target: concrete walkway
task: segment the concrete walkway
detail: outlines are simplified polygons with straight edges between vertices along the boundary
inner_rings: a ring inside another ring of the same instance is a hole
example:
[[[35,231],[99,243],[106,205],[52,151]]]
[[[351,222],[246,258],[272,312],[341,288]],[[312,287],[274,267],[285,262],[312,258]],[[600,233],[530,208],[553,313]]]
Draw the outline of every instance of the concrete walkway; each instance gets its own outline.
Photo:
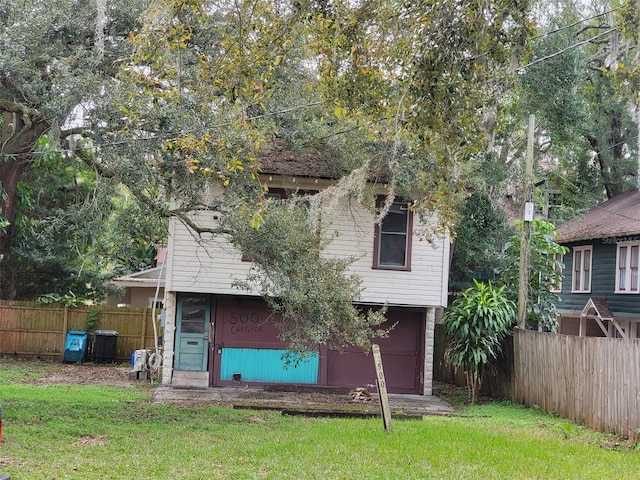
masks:
[[[325,410],[346,410],[358,407],[364,410],[379,410],[378,394],[373,393],[371,402],[353,402],[349,393],[337,393],[320,390],[316,391],[273,391],[263,388],[225,387],[202,389],[192,389],[161,386],[154,391],[154,403],[182,405],[188,406],[205,405],[220,405],[238,408],[252,408],[289,409],[298,408],[302,410],[320,409]],[[391,412],[402,412],[417,415],[445,415],[455,411],[452,406],[438,397],[417,395],[399,394],[388,394]]]

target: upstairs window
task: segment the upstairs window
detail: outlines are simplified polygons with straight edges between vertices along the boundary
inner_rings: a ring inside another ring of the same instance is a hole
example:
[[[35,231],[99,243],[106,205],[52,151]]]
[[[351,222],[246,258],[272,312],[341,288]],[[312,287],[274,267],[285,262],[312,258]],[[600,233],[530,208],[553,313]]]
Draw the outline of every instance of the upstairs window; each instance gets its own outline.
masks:
[[[394,202],[382,222],[375,227],[374,253],[373,269],[383,269],[402,270],[409,271],[411,268],[411,238],[413,217],[408,205],[406,202]],[[383,203],[379,200],[378,204],[379,206]]]
[[[616,274],[616,293],[639,293],[640,242],[626,242],[624,243],[619,243],[617,249]]]
[[[573,262],[572,293],[590,293],[591,277],[592,246],[584,246],[582,247],[575,247],[573,251]]]

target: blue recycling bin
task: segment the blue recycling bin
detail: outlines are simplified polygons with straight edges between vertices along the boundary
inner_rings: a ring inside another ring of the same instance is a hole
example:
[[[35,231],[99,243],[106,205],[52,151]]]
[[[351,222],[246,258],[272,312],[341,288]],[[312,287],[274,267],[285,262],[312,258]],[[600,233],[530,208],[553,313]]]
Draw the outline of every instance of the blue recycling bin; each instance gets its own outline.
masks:
[[[67,332],[65,344],[65,348],[63,358],[63,362],[72,362],[76,363],[83,362],[87,353],[88,337],[88,332],[72,330]]]

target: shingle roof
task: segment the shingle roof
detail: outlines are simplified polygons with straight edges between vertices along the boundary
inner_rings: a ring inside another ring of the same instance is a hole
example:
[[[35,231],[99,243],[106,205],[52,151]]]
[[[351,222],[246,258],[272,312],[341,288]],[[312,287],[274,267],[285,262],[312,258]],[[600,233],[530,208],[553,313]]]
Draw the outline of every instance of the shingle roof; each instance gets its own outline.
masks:
[[[621,237],[640,234],[640,191],[633,189],[614,197],[588,211],[582,218],[569,222],[557,229],[560,243],[564,243],[598,238]]]
[[[293,151],[284,140],[276,139],[271,149],[267,152],[263,152],[257,157],[263,174],[272,174],[282,176],[286,176],[318,178],[336,178],[336,167],[327,159],[312,151]]]
[[[587,302],[581,313],[580,317],[588,317],[593,314],[591,312],[593,311],[596,316],[604,320],[609,320],[614,318],[609,306],[606,300],[598,298],[590,298]]]

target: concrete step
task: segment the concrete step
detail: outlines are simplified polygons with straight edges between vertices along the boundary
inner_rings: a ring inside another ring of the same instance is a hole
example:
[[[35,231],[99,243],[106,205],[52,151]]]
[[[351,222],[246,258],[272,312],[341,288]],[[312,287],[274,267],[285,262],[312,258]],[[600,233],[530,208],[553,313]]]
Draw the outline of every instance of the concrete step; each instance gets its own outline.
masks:
[[[178,388],[188,388],[205,389],[209,387],[209,372],[191,371],[175,371],[174,369],[172,379],[171,386]]]

